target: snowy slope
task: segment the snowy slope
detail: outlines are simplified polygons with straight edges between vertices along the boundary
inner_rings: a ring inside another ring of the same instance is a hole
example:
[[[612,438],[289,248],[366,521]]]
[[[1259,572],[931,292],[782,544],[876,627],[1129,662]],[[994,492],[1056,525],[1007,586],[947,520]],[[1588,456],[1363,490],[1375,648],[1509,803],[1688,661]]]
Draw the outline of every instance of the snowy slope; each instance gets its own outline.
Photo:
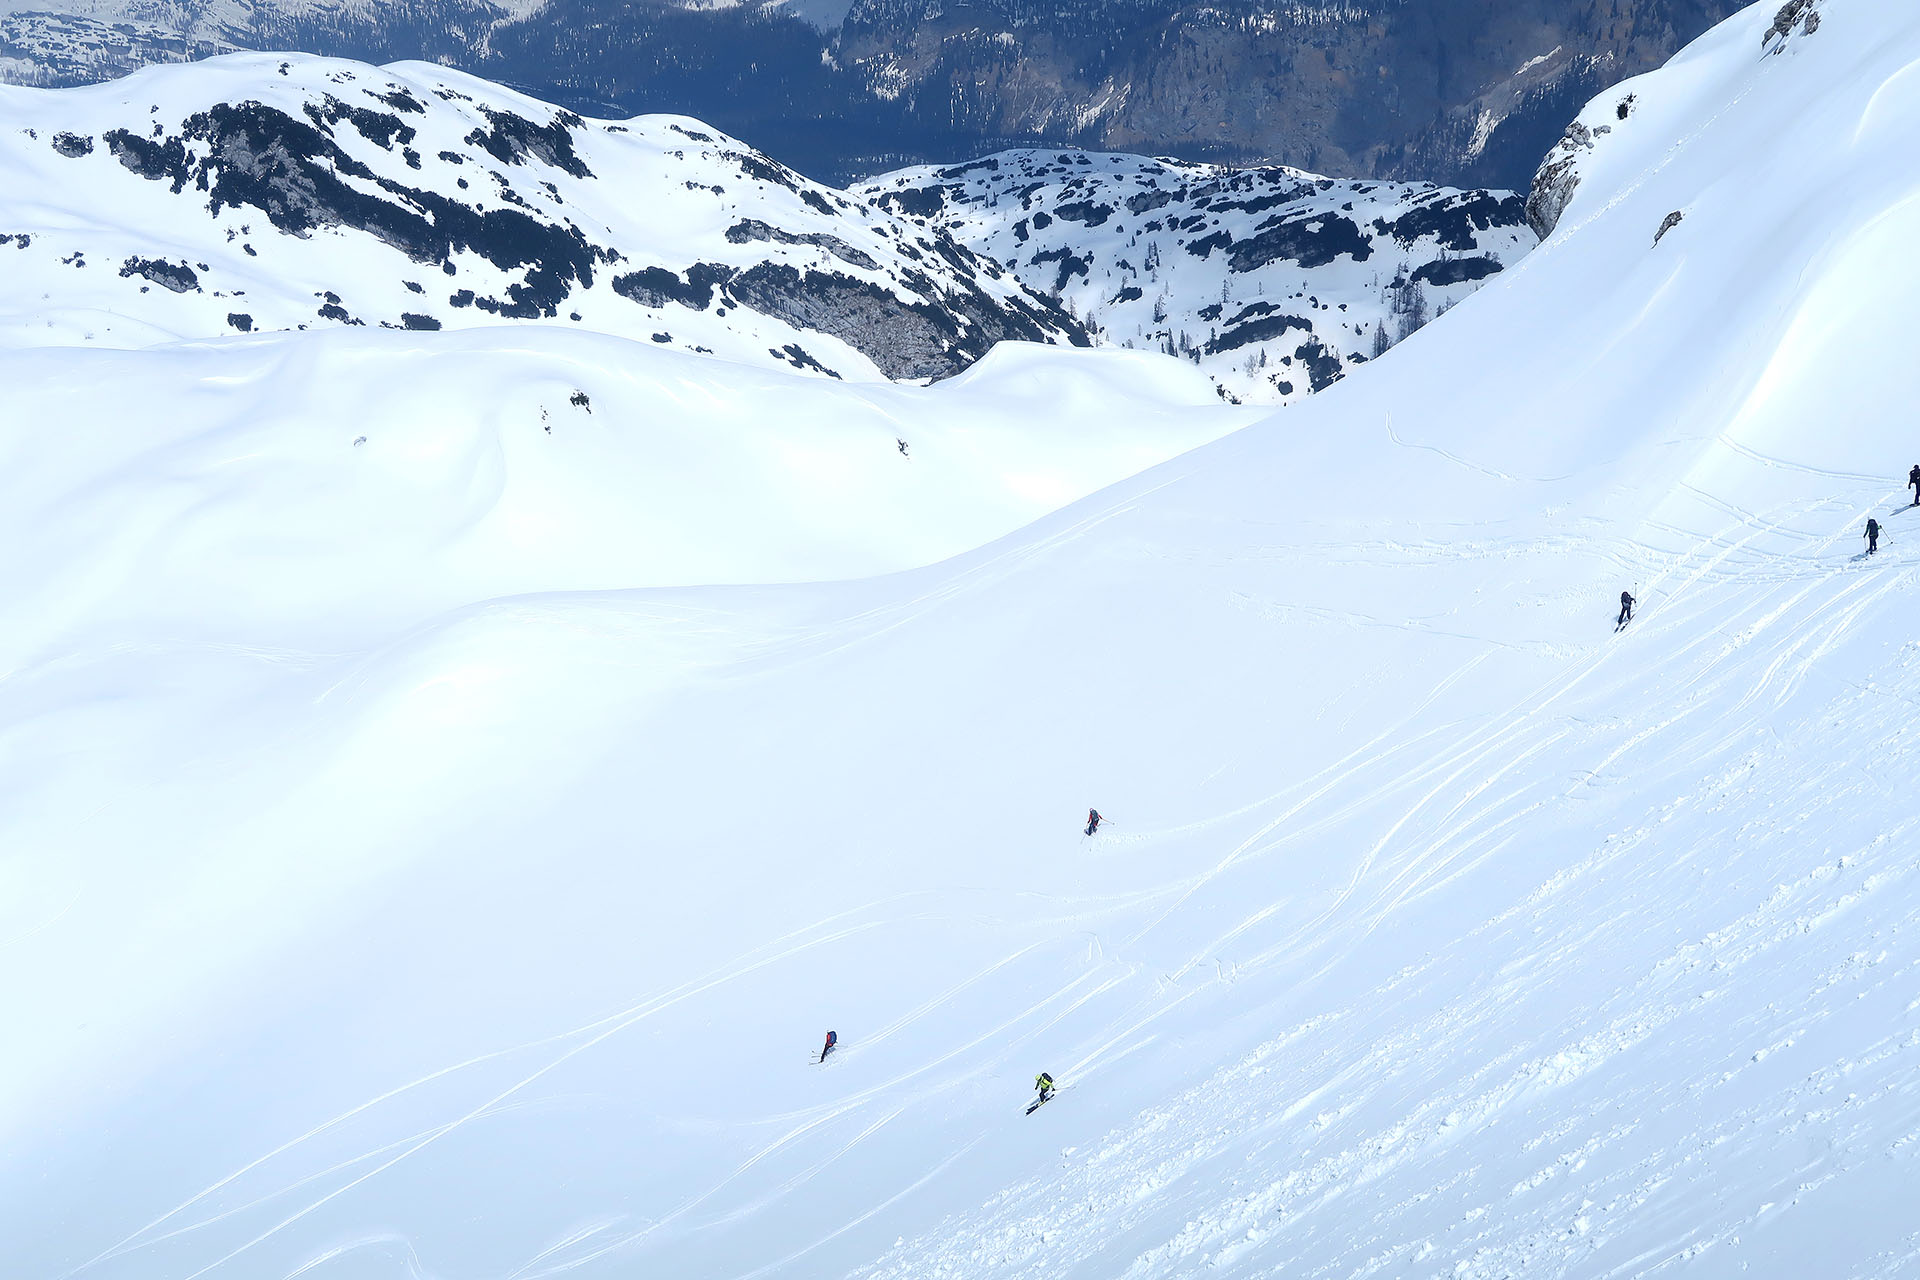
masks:
[[[1772,5],[1740,15],[1647,79],[1542,248],[1382,361],[1287,414],[1120,484],[951,563],[845,584],[479,596],[413,626],[361,614],[257,644],[244,595],[191,635],[150,601],[88,606],[0,683],[7,977],[0,981],[0,1227],[14,1272],[31,1277],[930,1276],[1912,1276],[1920,1264],[1910,1205],[1920,1128],[1914,705],[1920,704],[1904,331],[1919,228],[1920,13],[1870,0],[1828,0],[1819,30],[1763,55]],[[211,468],[185,474],[117,444],[97,459],[113,482],[208,513],[201,545],[246,546],[263,526]],[[70,529],[22,530],[6,574],[86,573],[90,543]],[[7,445],[79,469],[100,424],[9,433]],[[145,563],[160,591],[191,578],[192,545]],[[441,562],[397,539],[395,572],[430,583]],[[1067,1088],[1031,1119],[1020,1110],[1039,1069]],[[1611,597],[1637,592],[1642,616],[1614,636]],[[1859,558],[1866,514],[1889,526],[1879,556]],[[1093,802],[1112,825],[1082,842],[1078,813]],[[255,589],[277,585],[276,547],[262,546]],[[823,1067],[808,1060],[829,1025],[844,1045]]]
[[[1188,357],[1243,401],[1285,403],[1319,391],[1458,302],[1534,246],[1520,198],[1507,192],[1453,190],[1432,185],[1331,179],[1281,167],[1239,169],[1079,151],[1014,150],[958,166],[912,168],[855,186],[855,194],[951,234],[1040,292],[1057,297],[1110,342]]]
[[[545,590],[801,581],[880,574],[953,556],[1250,420],[1247,412],[1223,414],[1205,377],[1161,356],[1004,344],[963,375],[930,389],[874,383],[847,386],[551,326],[404,335],[337,329],[140,350],[0,353],[8,400],[9,538],[62,551],[21,561],[8,581],[17,618],[0,646],[0,667],[29,666],[79,646],[138,641],[147,628],[197,637],[244,634],[257,645],[359,644],[479,600]]]
[[[143,345],[170,339],[336,324],[428,329],[521,320],[554,321],[749,363],[782,365],[856,379],[946,377],[1003,340],[1086,341],[1077,324],[947,238],[870,209],[690,120],[667,117],[592,122],[491,84],[420,63],[381,68],[319,58],[235,55],[189,66],[156,68],[108,85],[53,91],[0,87],[0,343]]]

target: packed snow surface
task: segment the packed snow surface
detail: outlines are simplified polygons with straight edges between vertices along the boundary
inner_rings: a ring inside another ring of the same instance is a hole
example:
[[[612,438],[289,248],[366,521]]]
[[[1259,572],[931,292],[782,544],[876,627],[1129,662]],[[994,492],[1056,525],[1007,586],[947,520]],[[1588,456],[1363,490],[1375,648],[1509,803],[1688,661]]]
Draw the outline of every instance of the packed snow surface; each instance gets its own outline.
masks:
[[[172,414],[377,362],[417,336],[430,370],[477,335],[291,334],[215,362],[208,349],[7,355],[36,410],[6,421],[7,610],[0,855],[0,1229],[11,1274],[33,1277],[462,1277],[1913,1276],[1920,1263],[1911,1199],[1920,1139],[1920,886],[1909,781],[1920,752],[1920,546],[1901,481],[1915,456],[1906,330],[1920,227],[1920,10],[1868,0],[1827,0],[1818,29],[1762,49],[1773,4],[1740,15],[1640,82],[1543,248],[1367,370],[1301,407],[1145,472],[947,562],[837,582],[613,589],[564,555],[496,559],[498,506],[455,501],[498,482],[498,452],[418,441],[414,466],[372,453],[381,484],[443,487],[408,531],[402,494],[344,488],[345,419],[314,425],[312,447],[232,432],[184,455]],[[609,461],[580,419],[500,449],[543,485],[512,518],[560,521]],[[1001,393],[1044,395],[1074,352],[999,373]],[[160,422],[87,379],[150,381]],[[775,544],[788,516],[729,513]],[[1023,1117],[1038,1070],[1065,1089]],[[1869,514],[1888,530],[1870,559],[1859,536]],[[149,521],[107,554],[111,524]],[[1616,635],[1618,592],[1641,605]],[[293,509],[259,500],[272,475]]]

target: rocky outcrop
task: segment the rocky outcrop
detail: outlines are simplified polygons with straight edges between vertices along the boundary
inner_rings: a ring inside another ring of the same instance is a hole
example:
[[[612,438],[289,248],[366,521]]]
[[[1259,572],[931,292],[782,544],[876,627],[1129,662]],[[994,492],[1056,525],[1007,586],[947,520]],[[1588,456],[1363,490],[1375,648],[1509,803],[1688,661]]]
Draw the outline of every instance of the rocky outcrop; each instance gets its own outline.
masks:
[[[1772,44],[1777,37],[1784,43],[1798,24],[1804,34],[1811,34],[1818,30],[1821,21],[1817,6],[1820,0],[1788,0],[1780,8],[1762,39],[1763,47]]]
[[[1527,224],[1539,238],[1544,240],[1553,232],[1581,179],[1579,167],[1582,156],[1593,149],[1593,131],[1576,119],[1569,125],[1559,141],[1542,162],[1531,183],[1525,206]]]

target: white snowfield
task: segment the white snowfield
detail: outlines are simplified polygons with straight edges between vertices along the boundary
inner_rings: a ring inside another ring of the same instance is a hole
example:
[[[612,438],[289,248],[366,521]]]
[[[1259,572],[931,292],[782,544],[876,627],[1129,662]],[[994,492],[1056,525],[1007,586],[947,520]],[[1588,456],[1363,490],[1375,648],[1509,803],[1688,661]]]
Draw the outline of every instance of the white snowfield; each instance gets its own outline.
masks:
[[[1907,349],[1920,223],[1920,10],[1879,0],[1826,0],[1818,29],[1762,51],[1774,3],[1743,13],[1640,82],[1545,245],[1447,316],[1322,396],[940,564],[846,582],[604,589],[641,562],[512,552],[496,520],[594,522],[600,412],[497,450],[419,438],[416,468],[386,456],[364,496],[320,452],[360,429],[340,421],[208,444],[197,461],[136,403],[88,386],[5,429],[8,671],[0,694],[0,1230],[8,1276],[106,1278],[956,1277],[1902,1277],[1920,1274],[1920,870],[1910,783],[1920,746],[1920,522],[1899,482],[1919,459]],[[278,337],[276,346],[146,352],[167,416],[235,394],[385,361],[414,338],[452,380],[473,334]],[[8,356],[7,378],[106,376],[96,352]],[[1000,384],[1040,395],[1086,353],[1047,351]],[[528,490],[504,507],[465,506],[504,459]],[[524,359],[555,396],[576,382],[559,347]],[[407,483],[423,485],[420,528],[385,531]],[[1020,1114],[1042,1069],[1065,1089],[1031,1118]],[[53,475],[76,497],[51,517],[35,496]],[[778,543],[786,515],[732,510]],[[1613,634],[1618,592],[1639,596],[1639,617]]]
[[[461,607],[521,593],[810,581],[887,573],[953,556],[1255,418],[1252,410],[1225,410],[1202,373],[1155,354],[1004,343],[966,372],[931,389],[880,382],[846,385],[547,326],[398,335],[339,329],[122,351],[0,351],[0,379],[8,388],[5,541],[26,549],[6,575],[10,621],[0,642],[0,669],[27,667],[92,647],[147,642],[157,632],[276,646],[374,644]]]

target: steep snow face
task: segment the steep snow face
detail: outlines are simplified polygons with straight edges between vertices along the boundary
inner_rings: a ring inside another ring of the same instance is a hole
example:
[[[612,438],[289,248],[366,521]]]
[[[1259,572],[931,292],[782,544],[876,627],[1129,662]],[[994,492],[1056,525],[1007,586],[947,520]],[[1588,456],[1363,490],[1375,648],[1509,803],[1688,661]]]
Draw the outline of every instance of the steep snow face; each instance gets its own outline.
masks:
[[[1588,103],[1543,160],[1532,182],[1526,203],[1527,223],[1541,239],[1552,234],[1585,177],[1596,169],[1604,174],[1614,154],[1629,168],[1645,163],[1639,147],[1631,141],[1614,141],[1613,135],[1657,135],[1682,126],[1699,103],[1696,96],[1678,88],[1694,73],[1715,77],[1715,69],[1697,64],[1695,51],[1685,50],[1660,72],[1626,81]],[[1818,33],[1822,19],[1821,0],[1787,0],[1776,9],[1755,43],[1761,57],[1789,54],[1800,41]],[[1717,89],[1716,77],[1703,86],[1708,93]]]
[[[690,120],[654,116],[621,123],[586,120],[486,83],[420,64],[381,68],[317,58],[235,55],[185,67],[155,68],[111,85],[56,91],[0,89],[0,343],[144,345],[155,341],[333,324],[428,329],[510,320],[556,321],[687,350],[855,379],[950,377],[1002,340],[1086,341],[1077,323],[944,235],[877,212]]]
[[[1420,184],[1333,180],[1283,167],[1238,169],[1078,151],[1015,150],[959,166],[910,168],[854,187],[863,198],[944,231],[1003,266],[1034,289],[1058,298],[1109,341],[1188,357],[1242,400],[1286,403],[1323,389],[1358,364],[1379,355],[1517,260],[1534,245],[1520,198],[1508,192],[1455,190]]]
[[[196,470],[141,453],[140,423],[8,423],[4,637],[67,598],[74,616],[1,681],[0,1230],[11,1270],[32,1277],[676,1276],[1054,1277],[1910,1277],[1919,1264],[1909,1202],[1920,1145],[1920,882],[1909,780],[1920,757],[1920,555],[1909,544],[1911,246],[1920,236],[1920,10],[1871,0],[1829,0],[1817,32],[1763,55],[1771,4],[1718,30],[1640,92],[1541,249],[1361,377],[953,561],[884,578],[767,588],[534,592],[523,574],[447,585],[469,603],[411,623],[382,619],[344,590],[366,563],[316,536],[292,575],[271,512],[221,482],[257,442],[214,438]],[[170,501],[198,523],[192,539],[126,542],[124,567],[183,584],[212,549],[242,568],[204,628],[181,625],[153,600],[88,601],[98,521]],[[458,512],[430,537],[392,537],[392,574],[428,588],[470,531]],[[66,524],[30,522],[50,468],[95,478]],[[440,344],[482,337],[367,332],[275,338],[297,363],[306,344]],[[312,582],[327,606],[261,637],[248,619]],[[77,385],[112,352],[9,355]],[[1044,350],[1001,384],[1044,397],[1068,351]],[[365,518],[346,496],[311,508],[318,534]],[[446,485],[491,483],[483,451],[447,461]],[[1021,1112],[1040,1069],[1066,1088],[1031,1118]],[[1613,599],[1637,594],[1640,616],[1615,635]],[[1889,530],[1871,559],[1858,538],[1869,513]],[[1083,390],[1062,412],[1126,411]],[[226,393],[204,367],[182,385]],[[1111,822],[1083,841],[1087,804]]]

